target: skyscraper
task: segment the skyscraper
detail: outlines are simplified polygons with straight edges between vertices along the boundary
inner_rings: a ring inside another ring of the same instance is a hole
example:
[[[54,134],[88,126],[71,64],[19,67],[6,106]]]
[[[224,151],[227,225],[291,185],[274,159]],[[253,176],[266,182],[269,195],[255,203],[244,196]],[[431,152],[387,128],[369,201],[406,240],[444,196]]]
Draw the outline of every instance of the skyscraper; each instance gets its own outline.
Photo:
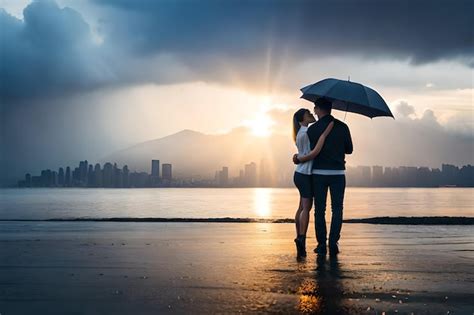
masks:
[[[102,177],[103,183],[103,187],[113,187],[113,167],[111,163],[108,162],[104,164],[103,171],[103,179]]]
[[[58,185],[61,187],[65,186],[65,185],[64,169],[61,167],[60,166],[58,173]]]
[[[71,185],[71,171],[69,165],[66,169],[65,178],[65,182],[64,186],[66,187],[70,187]]]
[[[165,180],[172,180],[172,166],[173,165],[164,163],[162,166],[162,178]]]
[[[160,175],[160,171],[159,169],[160,165],[160,161],[158,160],[152,160],[151,175],[153,177],[157,177],[157,179]]]
[[[381,186],[381,185],[383,181],[383,167],[381,166],[372,166],[372,182],[371,180],[372,186]]]
[[[224,186],[222,187],[228,186],[229,182],[228,167],[223,167],[222,170],[218,171],[216,171],[216,179],[215,177],[218,186]]]
[[[245,184],[248,186],[255,187],[257,184],[257,166],[255,162],[251,162],[251,163],[245,165]]]
[[[129,172],[128,167],[126,164],[122,169],[123,183],[123,187],[127,188],[130,187]]]
[[[86,186],[87,182],[88,165],[88,161],[86,160],[84,161],[80,161],[79,168],[79,172],[77,178],[78,181],[80,186]]]
[[[95,185],[95,180],[93,166],[94,165],[90,164],[88,165],[87,182],[87,187],[94,187]]]
[[[151,173],[150,182],[151,186],[155,187],[159,184],[160,180],[159,175],[160,177],[160,161],[158,160],[152,160]]]
[[[95,187],[103,187],[102,172],[101,168],[99,163],[96,163],[95,168],[94,166]]]

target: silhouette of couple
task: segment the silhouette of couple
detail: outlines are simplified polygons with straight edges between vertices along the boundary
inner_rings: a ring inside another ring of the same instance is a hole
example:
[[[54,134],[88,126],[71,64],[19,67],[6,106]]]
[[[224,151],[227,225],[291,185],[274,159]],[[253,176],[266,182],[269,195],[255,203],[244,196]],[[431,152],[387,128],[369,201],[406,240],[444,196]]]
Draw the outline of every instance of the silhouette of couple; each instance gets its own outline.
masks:
[[[296,165],[294,176],[294,184],[298,189],[300,196],[299,206],[295,216],[296,232],[297,236],[295,240],[298,258],[306,257],[306,235],[309,222],[309,214],[314,199],[315,211],[315,223],[317,246],[313,251],[319,255],[327,255],[327,233],[325,217],[327,193],[330,191],[332,216],[329,237],[329,254],[334,255],[339,253],[338,241],[339,241],[343,217],[343,202],[346,183],[345,176],[345,154],[351,154],[353,150],[352,140],[348,126],[341,121],[334,118],[331,114],[332,102],[325,98],[318,98],[314,104],[314,113],[318,118],[317,122],[308,109],[303,108],[298,110],[293,117],[293,124],[294,138],[298,151],[293,157],[293,161]]]

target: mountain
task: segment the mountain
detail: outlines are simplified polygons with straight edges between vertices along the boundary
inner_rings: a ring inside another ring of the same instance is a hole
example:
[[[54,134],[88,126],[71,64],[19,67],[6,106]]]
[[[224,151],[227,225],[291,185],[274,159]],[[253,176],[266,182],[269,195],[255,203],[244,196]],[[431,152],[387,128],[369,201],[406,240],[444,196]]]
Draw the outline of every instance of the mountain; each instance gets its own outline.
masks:
[[[151,159],[158,159],[161,163],[172,163],[174,176],[201,178],[213,178],[216,171],[225,166],[229,167],[229,176],[238,176],[240,170],[244,169],[244,165],[254,161],[259,166],[263,163],[267,172],[274,174],[283,172],[275,172],[276,169],[282,170],[288,170],[287,174],[291,174],[293,167],[291,160],[291,154],[294,150],[294,144],[290,137],[276,135],[269,137],[257,137],[248,132],[246,128],[234,130],[226,134],[210,135],[190,130],[183,130],[177,133],[161,138],[140,143],[130,147],[113,153],[103,158],[101,162],[116,162],[119,166],[128,165],[130,170],[151,172]]]

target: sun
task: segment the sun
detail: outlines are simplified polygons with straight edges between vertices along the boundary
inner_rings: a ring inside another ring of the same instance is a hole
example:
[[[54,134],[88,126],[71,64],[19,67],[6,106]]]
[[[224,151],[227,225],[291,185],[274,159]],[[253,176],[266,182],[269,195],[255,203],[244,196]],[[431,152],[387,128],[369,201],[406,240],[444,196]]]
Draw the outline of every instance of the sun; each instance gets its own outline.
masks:
[[[263,137],[268,137],[271,133],[271,127],[274,123],[271,119],[266,113],[258,113],[256,117],[250,121],[250,123],[248,127],[250,128],[251,132],[254,136]]]

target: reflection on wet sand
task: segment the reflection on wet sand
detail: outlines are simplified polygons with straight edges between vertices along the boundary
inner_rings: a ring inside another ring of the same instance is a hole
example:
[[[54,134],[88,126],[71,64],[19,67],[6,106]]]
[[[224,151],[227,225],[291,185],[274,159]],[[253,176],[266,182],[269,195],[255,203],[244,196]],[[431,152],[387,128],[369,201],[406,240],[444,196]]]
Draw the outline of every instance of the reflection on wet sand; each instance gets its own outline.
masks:
[[[340,266],[337,255],[333,256],[332,255],[328,257],[324,256],[317,256],[316,261],[316,267],[314,275],[312,278],[308,277],[304,278],[297,291],[299,298],[298,310],[302,313],[321,314],[343,314],[341,303],[343,296],[343,292],[342,285],[340,281],[341,277],[340,270]]]
[[[310,250],[305,262],[296,262],[293,239],[294,226],[290,224],[236,223],[172,223],[48,222],[0,222],[1,263],[0,268],[0,312],[6,314],[94,314],[98,313],[125,314],[197,313],[202,314],[268,313],[289,314],[311,313],[316,314],[427,314],[472,314],[473,234],[471,227],[407,226],[385,226],[354,224],[344,226],[339,257],[319,257]],[[316,243],[315,237],[310,235],[308,242],[310,247]]]

